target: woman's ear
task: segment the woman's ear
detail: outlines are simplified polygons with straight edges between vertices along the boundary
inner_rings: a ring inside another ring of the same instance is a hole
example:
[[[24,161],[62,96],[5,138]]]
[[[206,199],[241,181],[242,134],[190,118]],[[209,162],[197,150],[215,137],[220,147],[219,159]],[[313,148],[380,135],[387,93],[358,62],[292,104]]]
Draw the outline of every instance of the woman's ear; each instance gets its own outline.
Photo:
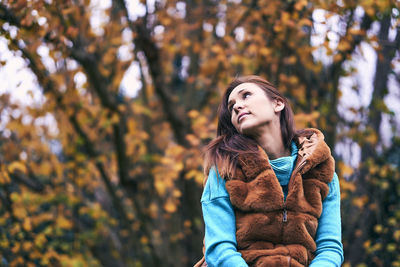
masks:
[[[285,106],[284,102],[280,99],[274,99],[274,107],[275,105],[274,110],[275,112],[279,112],[283,110]]]

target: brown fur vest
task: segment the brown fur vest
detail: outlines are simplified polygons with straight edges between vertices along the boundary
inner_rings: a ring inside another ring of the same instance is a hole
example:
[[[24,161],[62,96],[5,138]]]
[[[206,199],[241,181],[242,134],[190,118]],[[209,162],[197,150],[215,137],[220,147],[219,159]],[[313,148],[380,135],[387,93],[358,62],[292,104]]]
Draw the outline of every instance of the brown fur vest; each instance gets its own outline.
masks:
[[[314,257],[313,253],[316,249],[315,236],[318,225],[318,220],[322,211],[322,200],[327,196],[329,189],[328,184],[334,175],[334,160],[321,132],[315,129],[305,129],[295,141],[299,149],[297,161],[288,186],[288,194],[285,202],[283,191],[263,149],[259,149],[258,155],[238,156],[238,166],[235,177],[225,183],[236,215],[236,234],[239,251],[246,262],[251,266],[308,266]]]

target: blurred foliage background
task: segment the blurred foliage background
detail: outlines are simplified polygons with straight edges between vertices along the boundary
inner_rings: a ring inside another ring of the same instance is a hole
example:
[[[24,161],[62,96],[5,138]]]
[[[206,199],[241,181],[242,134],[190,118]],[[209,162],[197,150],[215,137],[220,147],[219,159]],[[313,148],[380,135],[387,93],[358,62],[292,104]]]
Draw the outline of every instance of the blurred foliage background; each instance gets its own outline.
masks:
[[[296,115],[297,128],[316,127],[322,129],[336,159],[336,169],[341,180],[343,235],[345,266],[400,266],[400,137],[399,115],[393,108],[400,103],[400,25],[399,20],[400,2],[395,0],[224,0],[151,1],[27,0],[0,0],[0,38],[12,54],[21,59],[35,77],[35,86],[24,99],[33,98],[39,89],[43,100],[31,104],[12,100],[9,92],[0,93],[1,126],[0,131],[0,266],[191,266],[200,258],[204,231],[199,200],[202,192],[202,148],[216,135],[216,112],[221,94],[229,81],[237,75],[258,74],[273,82],[290,100]],[[137,76],[138,92],[132,96],[120,85],[133,65]],[[11,63],[0,55],[1,69]]]

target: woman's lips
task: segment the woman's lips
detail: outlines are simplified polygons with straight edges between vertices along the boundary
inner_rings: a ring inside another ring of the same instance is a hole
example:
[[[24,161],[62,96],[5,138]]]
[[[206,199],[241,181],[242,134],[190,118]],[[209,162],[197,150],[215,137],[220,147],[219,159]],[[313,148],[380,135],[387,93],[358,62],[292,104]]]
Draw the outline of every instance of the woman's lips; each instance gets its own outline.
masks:
[[[243,118],[249,114],[251,113],[246,113],[248,112],[244,113],[243,113],[238,116],[238,121],[239,123],[242,119]]]

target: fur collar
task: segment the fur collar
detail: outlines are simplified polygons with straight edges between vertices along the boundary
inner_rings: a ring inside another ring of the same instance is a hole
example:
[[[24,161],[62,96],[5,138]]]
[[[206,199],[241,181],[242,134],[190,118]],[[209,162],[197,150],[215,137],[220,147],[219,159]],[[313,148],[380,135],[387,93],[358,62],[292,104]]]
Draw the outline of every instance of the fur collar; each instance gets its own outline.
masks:
[[[324,141],[324,135],[317,129],[310,128],[299,131],[297,136],[294,140],[298,148],[298,158],[293,172],[300,172],[302,175],[322,162],[327,161],[331,154],[330,149]],[[243,173],[247,178],[249,180],[255,177],[262,172],[268,169],[271,169],[266,152],[259,146],[258,154],[247,154],[239,156],[238,161],[240,167]],[[323,182],[329,182],[328,180]]]

